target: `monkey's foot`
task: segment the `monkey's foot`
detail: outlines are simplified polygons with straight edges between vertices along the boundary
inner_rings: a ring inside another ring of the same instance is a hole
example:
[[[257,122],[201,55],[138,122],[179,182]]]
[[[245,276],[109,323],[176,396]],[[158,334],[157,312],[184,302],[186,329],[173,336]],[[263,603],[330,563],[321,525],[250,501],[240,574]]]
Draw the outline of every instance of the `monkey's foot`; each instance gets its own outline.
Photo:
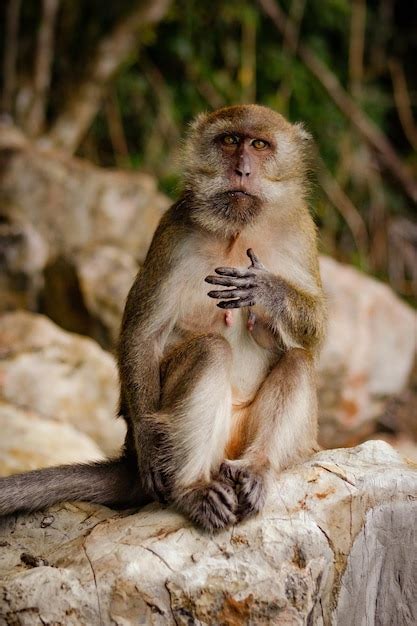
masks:
[[[141,478],[142,485],[147,495],[162,504],[168,504],[171,498],[172,486],[172,482],[168,474],[156,467],[151,467],[151,465]]]
[[[241,520],[245,518],[258,513],[263,509],[266,498],[266,484],[265,475],[255,471],[241,461],[224,461],[221,465],[219,471],[219,477],[235,488],[238,501],[238,507],[236,513],[237,519]]]
[[[234,524],[237,520],[236,513],[238,506],[237,498],[234,488],[227,483],[217,481],[213,481],[208,484],[201,486],[191,488],[179,496],[176,500],[178,507],[196,524],[208,531],[215,532]]]
[[[145,418],[141,421],[136,448],[140,480],[142,486],[148,496],[162,504],[166,504],[172,500],[172,488],[173,484],[172,477],[168,470],[170,463],[170,445],[168,433],[165,427],[155,417],[151,420]]]

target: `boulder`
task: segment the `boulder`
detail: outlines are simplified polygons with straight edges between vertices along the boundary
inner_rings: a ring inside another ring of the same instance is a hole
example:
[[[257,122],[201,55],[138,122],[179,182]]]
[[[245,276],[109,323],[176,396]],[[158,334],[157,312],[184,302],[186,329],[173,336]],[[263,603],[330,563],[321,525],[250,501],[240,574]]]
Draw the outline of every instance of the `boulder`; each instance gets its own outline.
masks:
[[[417,465],[417,441],[403,433],[396,433],[378,432],[374,435],[372,435],[372,439],[385,441],[397,450],[402,457]]]
[[[412,373],[409,386],[400,393],[394,396],[387,402],[384,412],[379,418],[379,422],[384,429],[389,432],[399,433],[412,440],[417,443],[417,359]]]
[[[25,308],[31,310],[35,310],[38,304],[38,295],[43,287],[43,271],[48,259],[49,252],[47,243],[37,230],[31,223],[15,216],[3,220],[0,214],[0,278],[0,310],[4,311]]]
[[[121,249],[113,246],[96,246],[84,250],[77,255],[75,262],[84,303],[89,312],[99,323],[104,332],[102,342],[106,345],[115,345],[119,336],[120,325],[127,296],[131,286],[138,271],[139,267],[133,256]]]
[[[33,470],[43,467],[69,463],[84,462],[99,460],[104,457],[103,453],[90,437],[79,431],[67,423],[54,421],[43,417],[30,410],[21,409],[11,404],[0,402],[0,476],[5,476],[16,473]]]
[[[2,169],[2,185],[0,195],[0,206],[7,216],[12,208],[13,215],[25,219],[34,226],[49,244],[50,258],[62,254],[69,254],[91,243],[102,243],[116,245],[130,252],[141,261],[148,247],[155,228],[168,203],[167,198],[158,192],[155,179],[149,175],[132,171],[122,171],[99,168],[81,159],[70,157],[64,153],[45,150],[26,142],[12,142],[7,134],[0,142],[0,154]]]
[[[107,454],[113,454],[120,449],[125,432],[124,421],[115,419],[118,399],[117,371],[113,357],[102,349],[92,340],[63,331],[44,316],[22,311],[0,315],[0,400],[14,405],[22,409],[29,409],[46,419],[67,424],[89,437]]]
[[[64,328],[90,336],[106,349],[113,350],[117,343],[123,311],[127,295],[139,268],[138,263],[132,255],[121,248],[108,245],[91,245],[77,252],[69,260],[61,257],[45,270],[45,281],[41,299],[43,311],[58,324]]]
[[[417,466],[405,462],[387,443],[374,441],[349,450],[335,450],[318,453],[309,461],[282,474],[272,488],[266,509],[262,515],[213,536],[203,533],[174,511],[151,505],[138,512],[117,513],[103,507],[84,504],[64,504],[39,513],[4,518],[0,523],[0,612],[5,624],[52,624],[56,626],[113,624],[123,626],[142,624],[168,625],[225,624],[236,626],[255,624],[299,625],[306,624],[355,626],[359,624],[397,624],[411,626],[417,623],[417,564],[415,516],[417,512]]]
[[[89,245],[98,244],[116,246],[131,254],[139,263],[143,260],[160,217],[169,204],[168,199],[158,191],[155,179],[149,175],[132,171],[121,171],[99,168],[81,159],[73,158],[63,153],[40,149],[26,141],[17,130],[3,125],[0,129],[0,164],[1,172],[0,205],[0,240],[2,247],[0,258],[4,273],[0,287],[0,310],[10,310],[17,305],[12,297],[14,289],[24,307],[26,298],[32,306],[42,286],[38,273],[63,259],[70,262],[74,253]],[[36,271],[27,262],[28,257],[35,262]]]
[[[400,393],[408,384],[417,352],[417,316],[415,311],[399,299],[389,287],[348,266],[340,264],[328,257],[321,257],[321,273],[328,304],[328,333],[320,356],[319,367],[320,410],[320,442],[326,447],[354,444],[375,432],[377,418],[384,413],[386,402],[389,397]]]

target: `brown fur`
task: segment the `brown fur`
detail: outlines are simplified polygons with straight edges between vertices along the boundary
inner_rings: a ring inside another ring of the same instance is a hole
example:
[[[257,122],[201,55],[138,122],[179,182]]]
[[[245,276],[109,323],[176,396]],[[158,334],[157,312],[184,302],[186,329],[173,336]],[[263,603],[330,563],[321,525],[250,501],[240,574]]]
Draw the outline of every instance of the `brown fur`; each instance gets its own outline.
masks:
[[[262,509],[271,475],[315,450],[317,414],[314,368],[314,358],[323,336],[325,316],[317,259],[316,231],[306,205],[309,137],[301,125],[291,125],[279,114],[258,105],[242,105],[199,116],[191,127],[184,151],[184,190],[180,199],[162,218],[142,268],[128,296],[123,319],[118,356],[121,385],[120,415],[127,421],[128,431],[123,455],[119,461],[119,476],[131,468],[125,490],[108,487],[102,500],[103,486],[98,489],[94,500],[128,505],[147,497],[173,503],[200,526],[216,531]],[[46,500],[32,499],[25,485],[37,483],[24,477],[0,480],[0,512],[36,507],[53,502],[53,494]],[[95,475],[92,469],[92,485],[85,498],[93,499]],[[5,489],[12,502],[2,502],[1,489]],[[68,497],[83,497],[82,491],[68,491]],[[21,493],[17,499],[14,489],[18,483]],[[57,489],[56,497],[62,499],[66,494]],[[61,469],[55,470],[58,484]]]

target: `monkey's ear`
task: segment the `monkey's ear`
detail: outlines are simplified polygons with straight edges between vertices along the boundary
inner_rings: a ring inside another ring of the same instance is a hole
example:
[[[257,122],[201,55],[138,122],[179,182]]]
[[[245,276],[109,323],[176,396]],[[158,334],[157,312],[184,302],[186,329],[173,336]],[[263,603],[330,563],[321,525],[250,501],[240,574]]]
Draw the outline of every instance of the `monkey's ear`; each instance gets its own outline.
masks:
[[[313,139],[312,135],[306,130],[304,125],[302,122],[298,122],[294,124],[294,128],[296,131],[297,136],[303,141],[307,142],[311,142]]]

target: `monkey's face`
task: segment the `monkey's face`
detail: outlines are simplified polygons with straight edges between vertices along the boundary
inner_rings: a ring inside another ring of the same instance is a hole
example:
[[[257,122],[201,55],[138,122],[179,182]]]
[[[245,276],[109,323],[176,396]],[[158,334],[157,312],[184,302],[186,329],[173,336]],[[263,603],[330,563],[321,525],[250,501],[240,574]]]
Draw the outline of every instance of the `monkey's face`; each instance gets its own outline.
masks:
[[[267,108],[255,105],[231,107],[198,117],[193,125],[186,145],[185,176],[185,188],[192,196],[193,215],[207,228],[218,231],[223,229],[226,235],[254,222],[265,206],[273,206],[278,210],[289,193],[302,194],[305,180],[305,145],[308,134],[298,125],[291,125],[280,115]]]

